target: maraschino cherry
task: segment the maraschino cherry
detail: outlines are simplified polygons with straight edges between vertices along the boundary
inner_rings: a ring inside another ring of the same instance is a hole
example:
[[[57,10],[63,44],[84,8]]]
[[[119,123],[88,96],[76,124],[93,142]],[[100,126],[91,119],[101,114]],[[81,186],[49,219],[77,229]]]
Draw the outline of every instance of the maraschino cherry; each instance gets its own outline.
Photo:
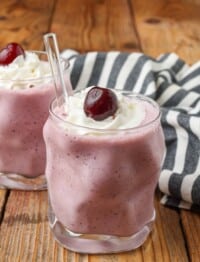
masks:
[[[22,55],[25,57],[25,53],[24,50],[19,44],[15,43],[9,43],[7,46],[0,51],[0,65],[9,65],[17,56]]]
[[[118,108],[117,96],[116,95],[111,89],[94,86],[88,92],[85,98],[84,105],[84,111],[87,116],[97,121],[100,121],[105,119],[110,116],[114,116],[114,115]]]

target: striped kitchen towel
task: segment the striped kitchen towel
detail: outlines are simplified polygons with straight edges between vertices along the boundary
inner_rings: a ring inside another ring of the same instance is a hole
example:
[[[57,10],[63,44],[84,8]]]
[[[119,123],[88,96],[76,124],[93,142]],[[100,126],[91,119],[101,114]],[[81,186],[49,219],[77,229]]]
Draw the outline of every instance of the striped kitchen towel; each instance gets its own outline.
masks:
[[[89,52],[85,54],[79,54],[73,50],[64,50],[62,56],[70,59],[70,74],[72,85],[76,90],[87,86],[96,85],[114,88],[129,90],[146,95],[154,99],[160,105],[162,112],[161,122],[164,130],[167,150],[158,186],[164,194],[161,202],[166,205],[200,211],[200,62],[193,65],[189,66],[174,53],[161,55],[156,60],[141,53],[123,53],[115,51],[105,52]]]

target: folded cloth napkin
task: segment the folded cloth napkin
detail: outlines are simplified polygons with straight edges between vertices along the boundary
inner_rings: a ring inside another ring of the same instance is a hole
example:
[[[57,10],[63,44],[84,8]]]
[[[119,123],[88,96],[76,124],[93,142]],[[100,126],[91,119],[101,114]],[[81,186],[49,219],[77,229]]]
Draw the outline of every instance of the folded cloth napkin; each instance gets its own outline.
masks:
[[[200,211],[200,62],[193,65],[189,66],[174,53],[162,55],[156,59],[154,59],[141,53],[123,53],[115,51],[105,52],[89,52],[85,54],[79,54],[73,50],[64,50],[62,56],[69,59],[71,64],[70,71],[70,75],[73,88],[78,89],[89,86],[96,85],[112,88],[131,90],[137,93],[141,93],[154,99],[160,105],[162,112],[161,122],[163,126],[167,150],[158,185],[159,189],[165,194],[161,202],[166,205]]]

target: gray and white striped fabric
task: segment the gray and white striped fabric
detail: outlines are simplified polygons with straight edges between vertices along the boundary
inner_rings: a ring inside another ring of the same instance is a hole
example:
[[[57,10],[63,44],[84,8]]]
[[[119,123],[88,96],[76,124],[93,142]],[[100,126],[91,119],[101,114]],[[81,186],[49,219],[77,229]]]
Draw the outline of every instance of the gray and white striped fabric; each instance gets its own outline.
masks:
[[[158,186],[164,194],[161,202],[166,205],[200,211],[200,62],[193,65],[189,66],[174,53],[161,55],[157,60],[140,53],[101,52],[91,52],[84,54],[79,54],[73,50],[64,50],[62,54],[63,57],[70,59],[70,75],[73,88],[78,89],[93,85],[129,90],[146,95],[154,99],[160,105],[162,112],[161,122],[164,130],[167,150]]]

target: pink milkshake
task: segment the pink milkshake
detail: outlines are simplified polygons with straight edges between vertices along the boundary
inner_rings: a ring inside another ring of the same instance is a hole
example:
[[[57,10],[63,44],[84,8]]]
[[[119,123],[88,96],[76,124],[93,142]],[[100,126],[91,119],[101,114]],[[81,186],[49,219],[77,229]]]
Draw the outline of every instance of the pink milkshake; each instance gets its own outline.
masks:
[[[0,65],[0,153],[0,187],[29,190],[38,190],[46,188],[46,180],[44,174],[46,159],[46,152],[42,132],[43,126],[48,116],[48,111],[49,105],[54,96],[54,88],[50,69],[47,60],[47,56],[45,52],[35,51],[28,51],[16,56],[13,61],[9,61]],[[0,62],[2,57],[1,51]]]
[[[69,112],[57,108],[55,101],[51,104],[50,115],[44,127],[44,135],[47,153],[47,161],[46,174],[48,186],[50,204],[49,215],[50,225],[55,237],[63,246],[74,251],[86,253],[108,253],[126,251],[139,247],[145,240],[151,231],[151,225],[155,218],[154,201],[154,193],[158,179],[165,149],[163,132],[160,123],[160,112],[158,106],[152,100],[141,95],[135,95],[131,92],[119,91],[114,91],[118,100],[118,109],[113,111],[113,115],[100,120],[96,120],[84,115],[82,101],[86,94],[86,90],[74,95],[69,102]]]

